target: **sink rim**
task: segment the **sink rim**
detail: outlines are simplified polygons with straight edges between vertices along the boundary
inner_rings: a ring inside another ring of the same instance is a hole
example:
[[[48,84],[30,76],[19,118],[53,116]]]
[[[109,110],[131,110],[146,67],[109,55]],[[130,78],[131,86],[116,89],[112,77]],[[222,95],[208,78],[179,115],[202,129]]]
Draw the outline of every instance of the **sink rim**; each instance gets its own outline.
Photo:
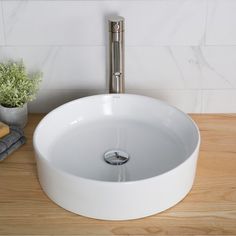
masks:
[[[112,184],[110,185],[116,184],[120,185],[135,184],[146,182],[154,181],[155,179],[168,174],[183,165],[197,152],[198,152],[199,147],[201,142],[201,137],[199,129],[197,125],[193,119],[187,114],[179,109],[161,100],[154,98],[146,96],[133,94],[129,94],[125,93],[127,94],[105,94],[93,95],[80,98],[71,101],[63,104],[53,110],[43,117],[37,126],[34,132],[33,137],[33,146],[35,150],[35,152],[39,154],[40,155],[35,155],[37,159],[38,158],[39,158],[53,169],[63,175],[66,175],[67,177],[75,179],[75,180],[88,181],[92,183],[106,184],[107,185]],[[127,96],[128,97],[132,96],[133,97],[149,99],[163,104],[171,109],[175,110],[180,113],[186,118],[190,121],[194,128],[197,132],[197,143],[194,149],[188,157],[182,162],[177,165],[173,168],[162,173],[154,176],[143,179],[138,180],[124,181],[120,182],[116,181],[112,181],[98,180],[84,177],[75,175],[59,168],[54,165],[48,160],[46,159],[39,149],[36,143],[36,137],[43,122],[50,116],[56,112],[60,110],[65,106],[81,101],[91,99],[95,99],[95,100],[99,97],[117,97],[123,96],[123,97]]]

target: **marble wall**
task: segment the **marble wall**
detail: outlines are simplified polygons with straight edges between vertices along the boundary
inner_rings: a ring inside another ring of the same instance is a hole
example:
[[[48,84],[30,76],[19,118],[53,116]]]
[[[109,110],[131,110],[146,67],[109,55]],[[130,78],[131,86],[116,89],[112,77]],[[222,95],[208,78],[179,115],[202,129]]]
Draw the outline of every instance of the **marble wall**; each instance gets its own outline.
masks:
[[[10,1],[0,1],[0,61],[9,58],[23,58],[30,70],[43,70],[44,76],[37,100],[29,104],[30,110],[34,112],[47,112],[65,102],[79,97],[107,92],[107,61],[106,52],[107,39],[106,18],[110,15],[120,15],[125,17],[126,21],[126,89],[127,93],[141,94],[162,99],[186,112],[197,113],[209,113],[236,112],[236,0],[134,0],[106,1],[102,0],[92,1],[67,0],[41,1],[26,0]]]

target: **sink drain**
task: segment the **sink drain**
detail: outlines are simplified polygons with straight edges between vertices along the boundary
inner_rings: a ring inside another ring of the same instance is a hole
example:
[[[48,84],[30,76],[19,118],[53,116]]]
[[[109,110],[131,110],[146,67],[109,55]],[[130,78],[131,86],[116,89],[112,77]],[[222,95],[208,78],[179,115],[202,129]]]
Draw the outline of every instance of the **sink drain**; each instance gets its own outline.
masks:
[[[105,162],[109,163],[107,164],[116,165],[122,165],[126,163],[129,159],[129,154],[126,153],[126,152],[119,150],[109,150],[111,151],[107,151],[104,155],[104,158]]]

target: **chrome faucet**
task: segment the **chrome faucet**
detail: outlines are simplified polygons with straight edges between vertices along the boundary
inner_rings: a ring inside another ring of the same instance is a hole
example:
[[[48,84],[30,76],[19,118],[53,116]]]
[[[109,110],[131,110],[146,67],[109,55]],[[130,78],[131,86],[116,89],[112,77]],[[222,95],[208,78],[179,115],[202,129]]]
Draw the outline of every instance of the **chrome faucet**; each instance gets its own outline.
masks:
[[[114,17],[108,19],[109,31],[109,60],[110,58],[109,66],[109,92],[112,93],[124,93],[125,88],[124,79],[124,18],[122,17]]]

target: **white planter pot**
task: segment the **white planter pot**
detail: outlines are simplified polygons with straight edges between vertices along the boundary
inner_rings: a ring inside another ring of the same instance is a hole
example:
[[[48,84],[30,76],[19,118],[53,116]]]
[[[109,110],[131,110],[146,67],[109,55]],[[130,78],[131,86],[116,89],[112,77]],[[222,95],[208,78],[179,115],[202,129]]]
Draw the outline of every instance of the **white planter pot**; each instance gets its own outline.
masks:
[[[19,107],[11,108],[5,107],[1,105],[0,106],[0,120],[9,125],[14,125],[18,126],[22,128],[25,127],[26,124],[28,120],[28,116],[27,103],[26,105],[25,103],[23,107]]]

